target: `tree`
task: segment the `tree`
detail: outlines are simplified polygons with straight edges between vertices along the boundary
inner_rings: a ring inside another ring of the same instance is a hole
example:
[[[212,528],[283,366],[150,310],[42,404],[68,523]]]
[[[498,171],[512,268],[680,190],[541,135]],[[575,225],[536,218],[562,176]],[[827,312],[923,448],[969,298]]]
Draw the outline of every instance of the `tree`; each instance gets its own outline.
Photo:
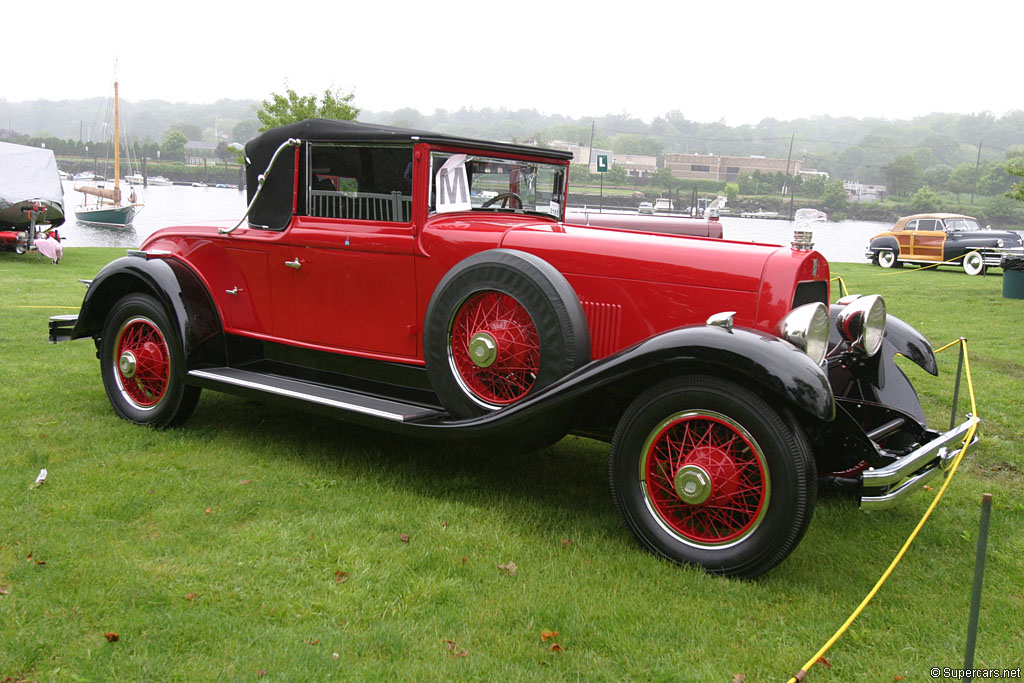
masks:
[[[841,180],[835,179],[825,182],[822,198],[822,202],[825,209],[828,213],[834,213],[846,211],[848,195]]]
[[[257,108],[256,114],[261,124],[260,131],[312,118],[321,118],[345,120],[354,120],[361,111],[350,104],[354,97],[354,93],[343,93],[339,90],[326,89],[319,101],[316,95],[299,96],[293,89],[286,89],[285,95],[274,93]]]
[[[734,202],[739,194],[739,184],[732,182],[730,182],[725,184],[725,193],[727,198],[729,202]]]
[[[939,199],[937,195],[929,186],[925,185],[914,194],[909,203],[910,208],[916,213],[931,213],[937,211],[939,207]]]
[[[191,123],[179,122],[170,126],[167,130],[176,130],[182,133],[186,138],[186,140],[197,141],[202,140],[203,136],[201,126]]]
[[[920,169],[914,155],[908,154],[898,158],[889,164],[884,169],[890,191],[894,194],[906,194],[920,188]]]
[[[244,144],[256,136],[260,130],[260,122],[256,119],[249,118],[241,121],[234,126],[230,135],[231,141]]]
[[[627,182],[627,173],[626,168],[618,164],[613,164],[607,175],[607,182],[613,185],[625,185]]]
[[[970,192],[974,186],[975,172],[975,168],[973,164],[968,164],[964,163],[957,166],[950,174],[947,184],[947,189],[956,195],[958,203],[961,194],[965,194]]]
[[[184,148],[188,140],[184,133],[178,130],[170,130],[167,133],[161,147],[163,158],[169,160],[182,160],[184,157]]]
[[[1024,182],[1014,183],[1010,191],[1006,193],[1006,196],[1020,201],[1024,201]],[[1015,164],[1011,163],[1006,165],[1006,172],[1010,175],[1018,177],[1024,177],[1024,165]]]

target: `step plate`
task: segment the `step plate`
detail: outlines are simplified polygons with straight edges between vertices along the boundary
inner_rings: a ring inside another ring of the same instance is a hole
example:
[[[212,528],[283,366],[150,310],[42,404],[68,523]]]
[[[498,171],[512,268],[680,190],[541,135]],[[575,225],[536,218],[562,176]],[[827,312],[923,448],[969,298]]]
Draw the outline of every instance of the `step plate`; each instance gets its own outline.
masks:
[[[442,412],[435,409],[301,381],[274,375],[269,375],[228,367],[191,370],[188,376],[199,380],[234,386],[296,400],[399,422],[416,422],[443,416]]]

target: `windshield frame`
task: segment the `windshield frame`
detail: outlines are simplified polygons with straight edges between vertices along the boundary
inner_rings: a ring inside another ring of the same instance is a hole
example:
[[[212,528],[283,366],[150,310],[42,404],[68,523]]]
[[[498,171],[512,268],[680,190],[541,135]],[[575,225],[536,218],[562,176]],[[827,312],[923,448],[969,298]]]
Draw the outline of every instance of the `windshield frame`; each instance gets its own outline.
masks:
[[[487,174],[474,174],[474,179],[469,180],[472,205],[471,212],[504,213],[545,217],[560,222],[564,221],[567,195],[569,162],[513,153],[505,153],[500,150],[487,150],[442,146],[431,146],[425,160],[428,168],[427,211],[429,216],[442,215],[446,212],[438,212],[436,204],[436,173],[439,168],[435,161],[440,157],[446,159],[458,154],[466,154],[466,163],[481,163],[527,165],[537,168],[533,196],[548,194],[548,203],[534,204],[532,208],[514,206],[514,201],[503,202],[507,205],[502,207],[501,202],[486,208],[480,206],[487,198],[482,198],[479,194],[473,195],[475,179]],[[557,212],[549,210],[557,203]]]

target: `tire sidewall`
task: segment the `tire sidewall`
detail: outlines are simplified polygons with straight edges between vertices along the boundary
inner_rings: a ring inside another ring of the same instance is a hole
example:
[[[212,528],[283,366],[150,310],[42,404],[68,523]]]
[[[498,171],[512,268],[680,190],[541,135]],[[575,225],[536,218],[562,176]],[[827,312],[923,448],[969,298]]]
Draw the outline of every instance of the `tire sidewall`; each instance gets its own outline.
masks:
[[[965,253],[963,258],[962,265],[964,271],[967,275],[972,276],[980,274],[984,271],[984,260],[980,253],[974,251]]]
[[[876,258],[877,264],[882,268],[887,269],[892,268],[896,264],[898,260],[896,252],[886,249],[878,251]]]
[[[474,255],[453,268],[438,285],[426,312],[424,328],[424,357],[429,378],[444,407],[458,417],[481,415],[503,406],[490,404],[471,393],[456,376],[449,350],[453,323],[461,307],[476,294],[493,291],[511,296],[526,310],[537,332],[540,356],[538,373],[527,396],[549,385],[589,361],[589,333],[582,307],[575,293],[558,271],[542,260],[530,254],[513,250],[492,250]]]
[[[137,293],[127,295],[117,302],[108,314],[104,324],[99,351],[102,380],[111,405],[119,416],[131,422],[159,427],[167,426],[191,412],[191,406],[184,412],[182,406],[190,397],[184,382],[184,354],[179,334],[161,305],[155,298],[146,294]],[[123,396],[118,378],[117,337],[125,321],[140,317],[147,319],[158,329],[164,341],[169,363],[168,382],[163,398],[153,407],[141,408]]]
[[[699,565],[713,573],[754,576],[778,564],[796,545],[806,529],[813,507],[815,478],[812,459],[806,445],[781,416],[759,397],[734,383],[714,378],[677,378],[656,386],[637,399],[624,415],[613,438],[610,471],[613,495],[627,525],[648,549],[674,562]],[[729,417],[747,431],[763,454],[769,486],[767,509],[755,528],[743,539],[715,548],[688,543],[664,528],[648,507],[640,483],[640,467],[645,443],[655,427],[668,417],[685,410],[711,411]]]

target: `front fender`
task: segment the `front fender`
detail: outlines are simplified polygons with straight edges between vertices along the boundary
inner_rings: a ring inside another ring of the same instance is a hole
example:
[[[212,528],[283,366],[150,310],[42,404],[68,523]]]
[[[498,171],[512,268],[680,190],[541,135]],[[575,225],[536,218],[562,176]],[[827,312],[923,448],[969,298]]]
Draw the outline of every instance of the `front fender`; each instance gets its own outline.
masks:
[[[199,278],[186,266],[177,260],[130,255],[109,262],[94,278],[85,295],[71,339],[100,336],[109,310],[125,295],[136,292],[149,294],[161,302],[179,331],[187,359],[195,358],[198,350],[221,336],[220,317],[212,299]]]
[[[727,329],[715,326],[692,326],[675,329],[656,335],[606,358],[591,362],[521,402],[485,415],[468,419],[414,424],[404,423],[398,428],[427,436],[479,439],[512,438],[553,416],[562,417],[566,408],[596,402],[601,395],[638,378],[650,379],[654,370],[660,380],[672,372],[686,373],[715,372],[744,381],[766,395],[774,396],[779,403],[823,421],[832,420],[835,414],[833,395],[823,369],[797,348],[779,338],[746,328]]]

